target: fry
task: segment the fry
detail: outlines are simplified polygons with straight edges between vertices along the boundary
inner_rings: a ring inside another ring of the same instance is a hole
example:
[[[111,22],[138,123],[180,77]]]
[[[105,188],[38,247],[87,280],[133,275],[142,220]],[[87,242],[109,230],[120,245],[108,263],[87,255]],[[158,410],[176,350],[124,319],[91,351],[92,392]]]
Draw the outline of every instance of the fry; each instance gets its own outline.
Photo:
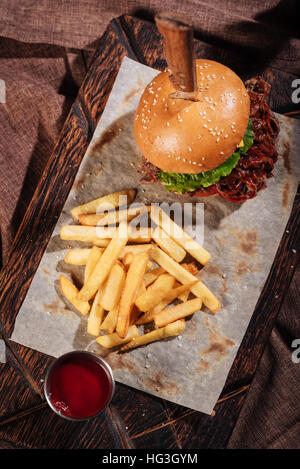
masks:
[[[133,338],[129,343],[120,349],[122,352],[136,347],[148,344],[148,343],[163,339],[168,337],[181,335],[185,328],[185,320],[180,320],[170,324],[165,327],[152,331],[144,335]]]
[[[193,275],[197,275],[198,273],[198,269],[195,263],[193,262],[189,262],[191,263],[183,263],[181,264],[182,266],[183,267]],[[188,289],[185,291],[180,295],[178,295],[178,297],[182,302],[186,302],[188,299],[190,293],[190,289]]]
[[[162,267],[179,281],[180,283],[185,284],[195,280],[197,280],[197,283],[191,287],[191,292],[196,296],[202,299],[204,304],[212,313],[216,313],[220,307],[220,303],[210,290],[199,280],[195,277],[183,267],[171,258],[158,247],[153,247],[151,253],[151,257]]]
[[[114,309],[119,302],[120,298],[124,285],[126,276],[125,271],[121,263],[117,262],[113,265],[111,270],[107,279],[101,300],[101,304],[105,310],[110,311]]]
[[[150,215],[154,222],[158,225],[162,227],[164,231],[180,245],[190,254],[203,265],[205,265],[209,262],[210,258],[210,253],[201,246],[183,230],[180,226],[173,222],[169,216],[161,209],[155,206],[151,208]]]
[[[184,259],[186,255],[186,251],[173,240],[168,235],[161,227],[157,226],[155,230],[154,231],[152,236],[154,240],[166,253],[172,257],[175,261],[180,262]]]
[[[184,303],[181,303],[173,307],[165,309],[159,313],[154,317],[155,327],[162,327],[177,320],[182,319],[194,313],[199,310],[200,310],[202,303],[200,298],[195,298]]]
[[[83,286],[78,295],[79,299],[87,301],[93,296],[107,277],[111,269],[119,255],[122,249],[125,245],[128,239],[129,233],[129,228],[125,223],[125,227],[122,222],[117,230],[116,237],[111,240],[109,244],[105,250],[90,276],[86,284]]]
[[[165,271],[162,267],[158,267],[146,273],[144,277],[145,286],[147,287],[157,279],[161,274],[165,273]]]
[[[149,252],[143,252],[134,256],[134,258],[130,266],[127,274],[124,288],[122,293],[120,302],[119,307],[118,320],[116,330],[119,336],[122,338],[126,337],[129,325],[130,325],[130,316],[138,293],[141,286],[149,258]]]
[[[90,252],[89,248],[85,249],[73,249],[69,251],[68,252],[65,257],[65,262],[69,264],[76,265],[86,265]]]
[[[111,334],[104,335],[97,338],[96,340],[102,347],[107,348],[112,348],[122,344],[125,344],[134,338],[138,337],[140,335],[136,326],[132,325],[133,326],[129,326],[127,334],[125,338],[120,338],[118,334],[116,332]]]
[[[89,242],[101,247],[106,247],[109,243],[108,239],[101,238],[97,236],[95,227],[89,227],[78,225],[64,225],[61,229],[60,234],[60,238],[63,240],[74,241]]]
[[[101,323],[102,323],[104,315],[104,309],[101,304],[101,298],[103,294],[103,288],[101,287],[97,292],[94,299],[88,319],[87,330],[87,331],[90,335],[99,336]],[[104,288],[104,283],[103,286]]]
[[[91,273],[95,267],[101,256],[103,252],[101,248],[94,246],[90,251],[87,261],[84,274],[84,284],[86,283]]]
[[[78,216],[78,220],[80,224],[89,226],[106,225],[110,225],[118,223],[122,221],[130,221],[141,214],[149,212],[150,208],[149,206],[137,206],[122,210],[103,213],[98,213],[82,214]]]
[[[69,264],[76,265],[86,265],[89,254],[90,254],[91,248],[84,248],[82,249],[73,249],[68,252],[65,257],[65,262]],[[129,245],[124,247],[120,253],[119,259],[122,259],[128,252],[132,252],[134,254],[151,249],[154,246],[151,244],[139,244],[135,245]],[[102,253],[104,249],[100,248]],[[107,244],[111,241],[107,240]],[[150,261],[147,266],[148,269]]]
[[[106,247],[111,239],[116,235],[117,227],[99,227],[79,225],[63,225],[60,232],[60,237],[62,240],[75,241],[89,242],[101,247]],[[130,241],[146,243],[151,241],[151,233],[150,229],[146,228],[140,228],[132,231],[129,239]]]
[[[180,298],[182,294],[184,294],[187,290],[188,294],[190,291],[190,287],[197,282],[192,282],[187,284],[174,288],[168,292],[165,298],[158,304],[142,315],[136,322],[137,325],[144,324],[148,323],[154,320],[155,315],[161,311],[173,301],[177,298]]]
[[[90,310],[90,306],[88,302],[77,299],[78,290],[76,287],[69,279],[62,275],[60,275],[59,280],[60,287],[61,289],[63,294],[66,298],[82,315],[86,315],[89,311]]]
[[[80,214],[85,214],[104,212],[106,210],[110,210],[121,205],[130,204],[134,199],[136,194],[136,190],[127,190],[121,191],[104,196],[91,201],[85,204],[75,207],[71,211],[72,216],[77,221]],[[127,198],[125,201],[125,196]]]
[[[129,251],[128,250],[122,260],[122,262],[124,266],[126,271],[128,271],[130,265],[134,257],[134,253]],[[147,270],[152,268],[153,267],[153,263],[150,261],[148,261],[147,266]]]
[[[175,280],[171,275],[167,274],[163,274],[158,277],[156,281],[150,286],[149,286],[147,290],[137,298],[135,303],[140,310],[144,312],[148,311],[155,306],[161,302],[165,297],[169,290],[171,290],[174,284]]]
[[[124,266],[126,271],[128,271],[131,263],[132,263],[134,256],[135,255],[131,252],[127,252],[124,257],[123,256],[122,262]]]
[[[182,294],[178,295],[178,299],[182,301],[182,302],[186,302],[187,301],[190,294],[190,288],[189,288],[185,290]]]
[[[115,308],[110,311],[109,311],[102,324],[101,325],[100,330],[103,330],[109,333],[113,333],[115,331],[117,322],[118,312],[118,306],[115,307]]]

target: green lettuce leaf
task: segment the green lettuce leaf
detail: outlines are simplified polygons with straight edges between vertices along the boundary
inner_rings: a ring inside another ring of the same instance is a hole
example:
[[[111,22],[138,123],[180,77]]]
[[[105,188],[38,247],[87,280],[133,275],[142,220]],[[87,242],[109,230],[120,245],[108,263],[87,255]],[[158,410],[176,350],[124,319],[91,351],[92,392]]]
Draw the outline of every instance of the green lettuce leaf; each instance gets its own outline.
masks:
[[[248,124],[243,140],[244,144],[243,147],[238,148],[225,162],[215,169],[197,174],[176,173],[160,171],[159,176],[167,191],[175,191],[182,194],[188,191],[193,191],[202,186],[207,187],[219,181],[221,177],[228,176],[237,164],[241,155],[247,152],[250,147],[252,146],[254,138],[254,133],[252,127],[251,117]]]

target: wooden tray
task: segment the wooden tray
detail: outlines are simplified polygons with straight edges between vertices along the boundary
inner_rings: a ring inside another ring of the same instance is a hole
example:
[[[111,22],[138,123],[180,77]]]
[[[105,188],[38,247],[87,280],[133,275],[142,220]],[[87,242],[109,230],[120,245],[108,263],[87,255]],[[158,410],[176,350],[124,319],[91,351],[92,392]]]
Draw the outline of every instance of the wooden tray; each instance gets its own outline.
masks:
[[[257,304],[252,318],[213,415],[209,416],[182,407],[118,384],[115,397],[109,409],[96,419],[81,425],[60,419],[46,405],[42,389],[45,372],[52,358],[8,340],[13,330],[14,322],[56,223],[98,120],[102,113],[124,55],[157,69],[164,69],[166,64],[163,59],[161,37],[153,24],[128,17],[121,17],[112,21],[100,42],[86,78],[72,107],[59,138],[14,241],[7,264],[3,270],[0,281],[0,338],[5,340],[7,347],[7,363],[0,366],[1,374],[4,378],[0,384],[0,438],[24,447],[45,448],[224,448],[230,436],[268,339],[294,271],[295,256],[290,249],[297,244],[297,227],[299,223],[299,196],[296,197],[291,215],[268,278]],[[220,61],[232,68],[244,79],[254,76],[253,59],[195,40],[196,56]],[[295,76],[269,67],[259,73],[273,85],[270,100],[271,109],[278,112],[287,105],[291,81]]]

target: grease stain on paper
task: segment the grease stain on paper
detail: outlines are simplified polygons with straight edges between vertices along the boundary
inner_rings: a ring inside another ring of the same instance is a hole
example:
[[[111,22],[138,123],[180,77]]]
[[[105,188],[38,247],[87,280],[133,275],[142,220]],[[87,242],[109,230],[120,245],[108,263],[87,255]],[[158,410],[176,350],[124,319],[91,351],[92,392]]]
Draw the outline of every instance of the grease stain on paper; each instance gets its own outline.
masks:
[[[238,230],[230,230],[229,232],[233,234],[236,238],[238,242],[238,247],[241,252],[250,256],[252,256],[256,254],[258,241],[258,235],[256,230],[250,230],[246,231]]]
[[[227,354],[229,349],[235,345],[235,341],[230,338],[226,337],[222,332],[218,323],[218,321],[214,326],[210,321],[205,314],[204,319],[206,325],[209,329],[209,345],[204,349],[200,351],[200,360],[197,367],[197,371],[206,371],[212,369],[214,364],[221,361]]]
[[[290,184],[289,180],[285,180],[282,190],[282,206],[285,210],[287,208],[289,199],[290,188]]]

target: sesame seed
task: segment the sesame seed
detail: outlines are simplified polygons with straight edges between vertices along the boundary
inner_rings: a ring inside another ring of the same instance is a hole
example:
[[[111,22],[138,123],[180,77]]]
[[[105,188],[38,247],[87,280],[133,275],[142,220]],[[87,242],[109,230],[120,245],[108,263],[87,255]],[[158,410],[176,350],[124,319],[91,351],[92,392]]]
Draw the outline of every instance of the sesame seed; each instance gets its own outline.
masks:
[[[228,138],[228,134],[224,134],[226,135],[223,137],[227,139]]]
[[[219,136],[216,141],[218,143],[220,140]]]
[[[192,150],[192,148],[190,147],[188,147],[188,151],[191,152]]]
[[[224,152],[221,151],[220,154],[223,155],[224,155]]]
[[[169,127],[170,126],[170,122],[168,122],[165,124]]]

